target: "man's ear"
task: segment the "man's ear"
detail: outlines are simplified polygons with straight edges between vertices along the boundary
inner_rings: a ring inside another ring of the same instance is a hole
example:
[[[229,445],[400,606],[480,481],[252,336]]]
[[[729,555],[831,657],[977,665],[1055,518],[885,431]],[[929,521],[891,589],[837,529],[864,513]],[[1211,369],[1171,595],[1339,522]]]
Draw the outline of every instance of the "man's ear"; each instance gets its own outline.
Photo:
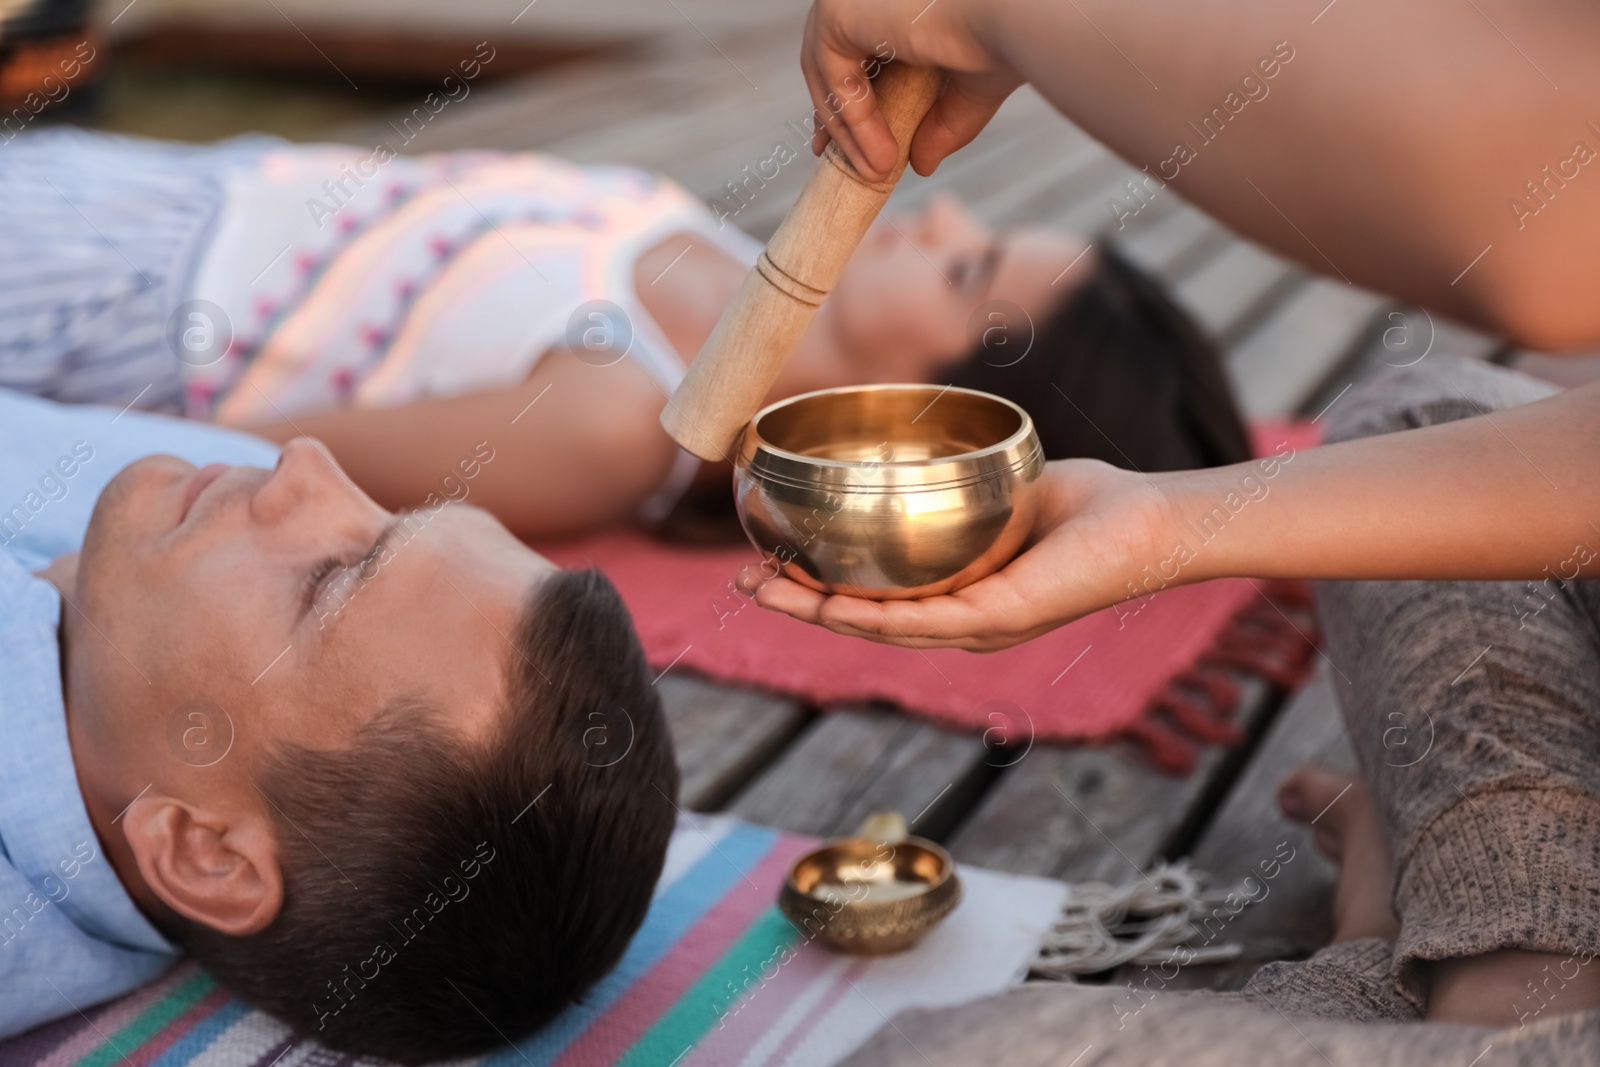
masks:
[[[230,935],[249,935],[267,927],[278,914],[284,895],[276,840],[265,817],[250,815],[242,821],[225,819],[180,800],[151,792],[139,797],[123,815],[124,832],[145,883],[168,906],[185,917]]]

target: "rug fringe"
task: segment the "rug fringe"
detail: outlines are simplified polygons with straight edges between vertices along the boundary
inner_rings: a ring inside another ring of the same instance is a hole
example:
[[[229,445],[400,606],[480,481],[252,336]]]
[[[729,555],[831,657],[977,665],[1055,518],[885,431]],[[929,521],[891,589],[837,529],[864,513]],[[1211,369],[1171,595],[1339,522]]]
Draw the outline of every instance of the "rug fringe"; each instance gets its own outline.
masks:
[[[1160,769],[1179,774],[1189,773],[1195,765],[1199,744],[1234,744],[1242,738],[1242,731],[1233,720],[1242,692],[1238,677],[1242,674],[1261,678],[1280,688],[1294,689],[1305,680],[1319,638],[1312,613],[1312,591],[1308,582],[1288,580],[1257,581],[1262,596],[1239,611],[1219,633],[1208,650],[1193,665],[1170,680],[1138,721],[1123,731],[1121,735],[1144,746]]]
[[[1218,907],[1224,907],[1231,891],[1205,891],[1205,876],[1183,862],[1161,864],[1140,878],[1118,887],[1100,883],[1073,883],[1059,919],[1045,935],[1027,976],[1031,979],[1070,980],[1078,976],[1105,972],[1126,964],[1158,965],[1172,960],[1174,951],[1202,934],[1196,923],[1210,917]],[[1186,965],[1214,963],[1239,958],[1243,949],[1238,943],[1228,942],[1189,948]]]

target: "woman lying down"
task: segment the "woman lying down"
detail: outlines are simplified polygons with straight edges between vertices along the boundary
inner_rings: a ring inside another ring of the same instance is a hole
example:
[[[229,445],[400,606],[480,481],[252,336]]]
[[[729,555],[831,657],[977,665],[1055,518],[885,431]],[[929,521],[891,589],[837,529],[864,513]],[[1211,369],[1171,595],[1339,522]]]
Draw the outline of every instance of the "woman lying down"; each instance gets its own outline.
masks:
[[[261,137],[196,148],[58,128],[10,144],[0,190],[19,222],[0,235],[0,386],[61,400],[182,413],[280,441],[303,435],[319,438],[362,489],[391,509],[465,491],[523,538],[563,536],[626,520],[682,535],[730,528],[729,470],[680,451],[656,418],[760,249],[672,181],[630,168],[580,167],[535,154],[465,153],[388,160],[352,146],[297,146]],[[1049,457],[1086,456],[1147,470],[1212,466],[1248,458],[1248,442],[1212,349],[1157,284],[1120,258],[1076,235],[1040,229],[993,232],[949,198],[934,198],[917,214],[870,231],[775,385],[772,400],[824,387],[881,382],[947,382],[1006,395],[1031,411]],[[475,475],[468,486],[457,474],[466,461]]]

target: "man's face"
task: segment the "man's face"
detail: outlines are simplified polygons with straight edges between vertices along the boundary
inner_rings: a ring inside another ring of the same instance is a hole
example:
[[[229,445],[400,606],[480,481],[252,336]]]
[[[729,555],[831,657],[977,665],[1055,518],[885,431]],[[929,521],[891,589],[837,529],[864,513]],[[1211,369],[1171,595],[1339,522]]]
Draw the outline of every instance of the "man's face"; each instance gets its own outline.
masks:
[[[179,795],[199,789],[232,806],[261,804],[253,785],[262,754],[281,741],[316,748],[343,748],[364,723],[396,699],[412,698],[449,710],[448,727],[468,739],[484,736],[500,705],[520,613],[534,584],[553,568],[485,512],[462,504],[398,515],[381,509],[352,483],[316,443],[301,438],[285,445],[277,469],[191,465],[170,456],[147,456],[121,471],[102,492],[85,537],[70,605],[63,610],[68,652],[65,672],[75,756],[86,795],[103,803],[126,801],[147,782]]]

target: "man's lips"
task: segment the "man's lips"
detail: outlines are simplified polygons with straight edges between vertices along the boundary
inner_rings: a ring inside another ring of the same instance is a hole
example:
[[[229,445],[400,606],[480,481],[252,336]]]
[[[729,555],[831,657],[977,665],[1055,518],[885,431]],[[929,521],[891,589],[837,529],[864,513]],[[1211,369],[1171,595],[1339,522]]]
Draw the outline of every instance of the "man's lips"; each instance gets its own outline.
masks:
[[[180,525],[186,519],[202,492],[230,468],[227,464],[213,463],[200,468],[191,477],[185,491],[181,507],[179,521]]]

